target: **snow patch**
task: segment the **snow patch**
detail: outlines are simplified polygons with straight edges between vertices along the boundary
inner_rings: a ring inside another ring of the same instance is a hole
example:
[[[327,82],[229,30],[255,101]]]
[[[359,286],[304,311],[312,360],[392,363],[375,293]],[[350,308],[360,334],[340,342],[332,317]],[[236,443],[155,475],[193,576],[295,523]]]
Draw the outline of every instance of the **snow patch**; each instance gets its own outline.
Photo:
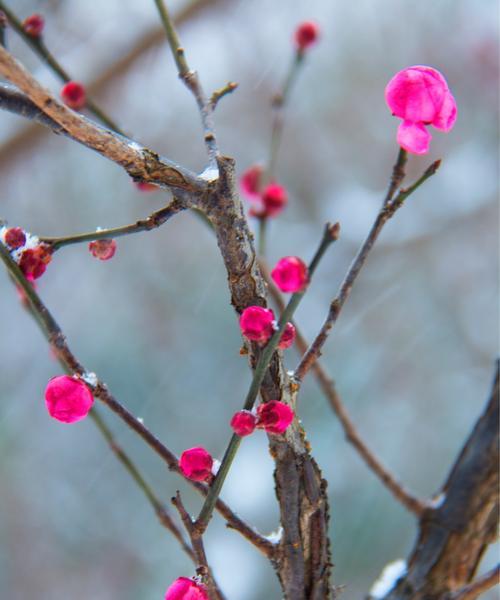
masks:
[[[383,599],[393,588],[399,579],[405,575],[407,571],[406,561],[401,558],[386,565],[381,574],[372,587],[370,591],[370,597],[375,600]]]

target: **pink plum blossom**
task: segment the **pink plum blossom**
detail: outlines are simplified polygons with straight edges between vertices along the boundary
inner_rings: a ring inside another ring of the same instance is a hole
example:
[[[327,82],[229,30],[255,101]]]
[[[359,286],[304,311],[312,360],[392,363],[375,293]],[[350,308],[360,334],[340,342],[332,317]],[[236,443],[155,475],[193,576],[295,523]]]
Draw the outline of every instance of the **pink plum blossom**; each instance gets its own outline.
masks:
[[[398,129],[397,140],[401,147],[411,153],[418,154],[424,154],[428,152],[432,136],[427,129],[427,125],[432,125],[437,129],[448,133],[454,126],[457,115],[456,102],[448,87],[446,80],[440,72],[428,66],[412,66],[397,73],[390,81],[385,90],[385,96],[387,104],[393,115],[403,120]]]
[[[286,404],[280,401],[270,401],[260,405],[257,409],[257,427],[265,429],[266,433],[276,434],[280,434],[284,433],[293,420],[294,416],[293,410]]]
[[[165,599],[163,600],[209,600],[208,594],[204,585],[203,585],[185,577],[180,577],[173,582],[166,592]]]
[[[91,392],[85,383],[76,377],[72,377],[67,375],[53,377],[48,383],[45,392],[45,401],[47,409],[51,417],[62,422],[71,423],[78,421],[86,417],[93,404],[94,400]]]

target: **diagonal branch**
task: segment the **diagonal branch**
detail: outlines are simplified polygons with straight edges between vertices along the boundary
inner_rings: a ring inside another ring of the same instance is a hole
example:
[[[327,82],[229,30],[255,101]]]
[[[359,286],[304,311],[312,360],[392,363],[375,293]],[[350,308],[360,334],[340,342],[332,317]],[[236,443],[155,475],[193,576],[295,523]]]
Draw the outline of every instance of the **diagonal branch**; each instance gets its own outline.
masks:
[[[10,255],[6,247],[0,242],[0,257],[16,284],[21,287],[28,301],[34,316],[44,335],[54,351],[58,359],[64,366],[68,373],[86,376],[87,372],[74,355],[68,345],[65,336],[56,321]],[[105,384],[92,374],[94,381],[87,384],[92,391],[93,395],[107,405],[121,420],[141,437],[149,446],[166,464],[169,469],[183,476],[178,465],[178,459],[143,423],[134,416],[117,400],[110,394]],[[216,508],[225,519],[230,527],[238,531],[265,555],[271,557],[275,551],[274,544],[259,534],[232,511],[227,504],[219,500],[216,504]],[[209,492],[207,486],[185,479],[190,484],[203,496]]]
[[[196,193],[202,192],[206,186],[205,182],[189,171],[166,159],[162,159],[158,155],[134,142],[102,127],[70,109],[60,102],[49,92],[8,52],[0,46],[0,74],[21,90],[34,105],[52,121],[43,120],[44,126],[53,122],[57,125],[53,129],[68,136],[101,154],[124,168],[134,179],[158,184],[163,187],[185,190]],[[10,99],[9,110],[23,114],[17,107],[20,99],[9,95],[2,87],[2,96],[7,95]],[[23,98],[22,108],[25,114],[35,112],[34,107],[28,107]]]
[[[436,173],[441,161],[435,161],[416,182],[406,189],[401,190],[395,199],[391,200],[393,193],[397,186],[398,177],[397,172],[401,168],[400,163],[401,151],[394,169],[389,191],[370,231],[349,269],[339,289],[337,295],[331,303],[327,317],[318,334],[302,358],[295,372],[296,379],[301,381],[314,363],[321,354],[321,350],[338,318],[344,304],[349,296],[353,286],[373,246],[387,221],[391,219],[407,198],[430,177]]]
[[[458,591],[472,581],[480,561],[489,544],[496,539],[499,522],[499,383],[500,363],[497,359],[493,386],[485,410],[474,426],[433,506],[426,510],[420,521],[418,538],[408,562],[407,572],[387,594],[383,600],[425,600],[443,598]]]
[[[482,594],[500,583],[500,565],[496,566],[483,575],[477,578],[476,580],[453,593],[448,596],[445,600],[474,600]]]
[[[342,401],[333,381],[319,361],[315,361],[311,368],[324,394],[338,418],[343,429],[347,440],[351,443],[368,466],[399,502],[412,512],[418,516],[422,513],[426,504],[405,488],[368,447],[357,430]],[[268,267],[261,258],[259,265],[271,295],[281,313],[286,305],[281,294],[274,284],[270,276]],[[301,354],[305,353],[309,345],[295,323],[296,331],[296,345]]]

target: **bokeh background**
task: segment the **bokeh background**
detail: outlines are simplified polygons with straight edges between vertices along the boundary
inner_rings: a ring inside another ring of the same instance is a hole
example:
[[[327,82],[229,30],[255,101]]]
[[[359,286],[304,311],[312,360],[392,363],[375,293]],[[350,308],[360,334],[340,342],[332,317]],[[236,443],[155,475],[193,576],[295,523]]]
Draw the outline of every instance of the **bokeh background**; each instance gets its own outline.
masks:
[[[396,123],[385,106],[383,89],[394,72],[412,64],[429,64],[443,71],[458,102],[459,119],[451,134],[435,133],[430,155],[410,158],[409,179],[419,175],[432,160],[443,157],[442,168],[387,225],[357,284],[322,358],[367,443],[412,490],[425,497],[437,491],[487,398],[498,346],[498,145],[498,6],[495,0],[381,1],[218,0],[193,13],[179,30],[188,58],[209,91],[235,79],[241,87],[220,103],[215,117],[222,150],[236,158],[239,171],[267,157],[271,121],[270,98],[282,81],[291,57],[291,35],[299,20],[316,19],[322,30],[321,42],[311,51],[291,97],[277,178],[290,189],[290,208],[269,228],[269,262],[289,253],[310,258],[325,220],[342,222],[342,237],[324,261],[296,318],[308,337],[314,336],[340,281],[378,210],[397,151]],[[47,417],[42,396],[47,379],[61,372],[35,324],[22,307],[6,274],[0,272],[0,596],[8,600],[159,599],[175,576],[193,574],[192,568],[89,421],[65,427]],[[245,359],[239,356],[240,335],[229,301],[223,266],[211,233],[193,216],[184,212],[158,231],[119,239],[116,258],[104,264],[92,258],[84,246],[71,246],[57,253],[38,289],[68,336],[71,347],[84,364],[106,381],[114,394],[176,453],[199,443],[220,457],[229,435],[228,420],[242,402],[250,377]],[[179,82],[152,1],[15,0],[9,4],[22,18],[37,10],[46,16],[46,42],[74,78],[94,88],[94,98],[136,139],[193,170],[203,170],[205,157],[194,100]],[[62,235],[129,223],[165,205],[166,192],[140,193],[121,169],[80,146],[10,114],[0,113],[0,216],[39,235]],[[415,522],[381,485],[347,443],[325,399],[310,376],[303,389],[299,411],[317,459],[329,483],[335,583],[346,585],[345,599],[363,598],[386,563],[408,555],[415,538]],[[277,599],[281,597],[273,571],[263,558],[216,517],[207,534],[207,552],[220,584],[231,600]],[[270,458],[263,433],[244,441],[222,497],[266,535],[278,527]],[[105,418],[166,503],[179,488],[194,513],[201,501],[103,407]],[[56,93],[61,85],[11,31],[9,49]],[[499,552],[492,548],[481,569],[489,568]],[[290,350],[286,359],[292,369],[299,358]],[[184,4],[171,1],[174,13]]]

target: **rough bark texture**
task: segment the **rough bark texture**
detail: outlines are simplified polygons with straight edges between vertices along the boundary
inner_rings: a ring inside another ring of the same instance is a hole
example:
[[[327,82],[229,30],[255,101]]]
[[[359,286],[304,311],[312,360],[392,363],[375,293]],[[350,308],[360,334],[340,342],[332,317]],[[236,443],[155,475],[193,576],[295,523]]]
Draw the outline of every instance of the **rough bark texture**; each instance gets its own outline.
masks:
[[[326,599],[331,597],[329,578],[331,565],[328,541],[328,501],[325,482],[317,465],[311,456],[303,430],[295,423],[284,436],[270,436],[270,449],[275,461],[275,480],[283,533],[273,562],[287,600]],[[228,273],[228,282],[233,306],[238,313],[250,305],[266,306],[266,291],[264,282],[257,263],[253,242],[236,189],[233,160],[226,158],[219,158],[220,177],[218,182],[212,186],[204,201],[204,208],[215,230],[219,247]],[[295,406],[294,388],[284,369],[279,351],[273,358],[260,392],[265,400],[279,399]],[[249,349],[250,362],[254,366],[260,350],[253,344]]]
[[[442,500],[439,505],[426,511],[421,521],[417,543],[408,562],[408,572],[388,594],[385,600],[436,600],[446,598],[450,592],[454,592],[472,580],[484,551],[495,538],[499,520],[499,374],[497,362],[495,381],[487,407],[475,426],[454,465],[442,490]]]

